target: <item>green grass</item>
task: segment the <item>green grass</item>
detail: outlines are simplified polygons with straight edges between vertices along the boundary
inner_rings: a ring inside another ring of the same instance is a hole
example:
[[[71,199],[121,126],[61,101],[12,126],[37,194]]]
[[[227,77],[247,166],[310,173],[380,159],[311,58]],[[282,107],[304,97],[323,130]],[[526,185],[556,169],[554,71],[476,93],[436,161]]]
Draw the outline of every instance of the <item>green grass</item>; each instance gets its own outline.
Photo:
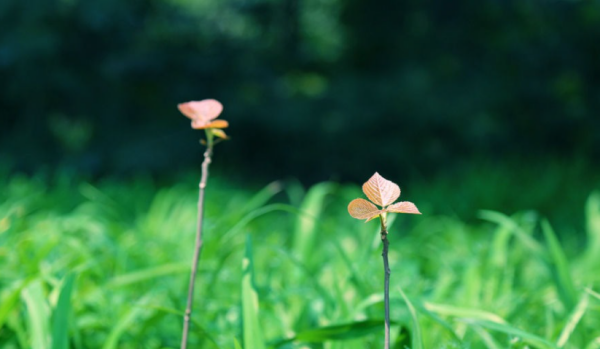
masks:
[[[186,177],[175,185],[158,185],[148,178],[90,183],[62,174],[49,179],[4,174],[0,179],[0,348],[178,348],[195,232],[197,189],[194,177]],[[390,220],[391,314],[393,348],[553,348],[594,349],[600,346],[600,193],[561,202],[582,209],[576,219],[560,218],[561,225],[553,226],[553,216],[542,217],[534,211],[504,212],[492,211],[493,198],[507,195],[474,180],[474,184],[462,183],[460,191],[450,194],[451,180],[417,184],[401,183],[403,198],[418,204],[423,216],[399,215]],[[236,188],[213,177],[208,185],[204,242],[199,271],[190,343],[192,348],[323,348],[327,349],[382,348],[383,338],[383,272],[378,222],[365,223],[352,219],[345,210],[351,199],[362,196],[359,186],[325,182],[306,189],[294,182],[273,183],[260,190]],[[440,203],[475,198],[478,192],[490,205],[474,205],[461,201],[456,213],[435,209]],[[553,190],[556,181],[545,179],[531,195],[546,200],[542,188]],[[533,201],[515,195],[516,207]]]

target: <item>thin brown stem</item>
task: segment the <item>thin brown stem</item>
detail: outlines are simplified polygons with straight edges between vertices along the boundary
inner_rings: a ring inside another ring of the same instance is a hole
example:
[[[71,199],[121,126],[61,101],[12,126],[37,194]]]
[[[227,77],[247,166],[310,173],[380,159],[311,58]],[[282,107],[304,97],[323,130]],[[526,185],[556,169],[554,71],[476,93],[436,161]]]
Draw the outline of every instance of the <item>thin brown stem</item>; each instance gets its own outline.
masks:
[[[387,238],[388,233],[382,219],[382,224],[381,237],[383,244],[383,249],[382,253],[384,268],[384,296],[385,318],[385,336],[384,349],[390,349],[390,318],[389,295],[389,283],[391,271],[390,271],[388,259],[388,251],[389,241]]]
[[[201,179],[199,185],[198,212],[197,227],[194,256],[193,257],[187,300],[187,305],[184,316],[184,322],[181,349],[186,349],[187,347],[188,337],[192,312],[194,289],[195,282],[202,245],[202,232],[204,197],[208,176],[208,170],[211,160],[213,143],[210,139],[207,144],[207,148],[204,154],[204,160],[202,164],[202,168]]]

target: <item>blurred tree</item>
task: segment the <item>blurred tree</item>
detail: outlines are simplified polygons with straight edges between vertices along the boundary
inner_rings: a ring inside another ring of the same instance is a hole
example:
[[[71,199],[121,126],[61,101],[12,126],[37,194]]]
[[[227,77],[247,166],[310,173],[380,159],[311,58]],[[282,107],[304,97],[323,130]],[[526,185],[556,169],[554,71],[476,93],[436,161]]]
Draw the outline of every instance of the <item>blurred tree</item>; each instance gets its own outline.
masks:
[[[117,173],[140,170],[167,171],[196,163],[200,153],[189,154],[189,145],[196,138],[174,105],[192,99],[217,98],[223,101],[234,141],[224,146],[222,169],[241,168],[275,176],[294,175],[311,181],[332,177],[362,179],[376,168],[380,171],[421,171],[439,169],[473,157],[493,158],[554,156],[591,158],[600,156],[599,118],[600,102],[600,2],[596,1],[431,1],[377,2],[329,0],[148,0],[87,2],[75,0],[5,0],[0,5],[0,156],[12,159],[17,168],[33,169],[43,164],[68,166],[92,173]],[[375,146],[386,160],[374,158],[363,144]],[[74,141],[81,142],[75,153]]]

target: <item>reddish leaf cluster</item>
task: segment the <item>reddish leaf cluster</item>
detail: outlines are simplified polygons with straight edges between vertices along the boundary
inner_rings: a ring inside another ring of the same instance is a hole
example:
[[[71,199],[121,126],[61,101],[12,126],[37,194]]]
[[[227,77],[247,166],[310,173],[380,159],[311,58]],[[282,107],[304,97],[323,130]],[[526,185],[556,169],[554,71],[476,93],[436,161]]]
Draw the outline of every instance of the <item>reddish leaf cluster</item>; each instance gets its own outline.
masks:
[[[351,216],[357,219],[366,219],[366,221],[371,220],[386,212],[417,214],[421,214],[415,205],[411,201],[399,202],[392,204],[400,195],[400,189],[398,185],[384,178],[376,172],[362,187],[363,191],[370,201],[358,198],[350,202],[348,209]],[[381,207],[380,210],[375,204]]]
[[[222,138],[226,138],[225,133],[219,129],[228,128],[228,122],[224,120],[214,120],[220,115],[223,110],[223,106],[219,101],[212,99],[207,99],[200,101],[192,101],[179,104],[178,107],[181,113],[192,120],[191,126],[195,129],[211,129],[214,135]]]

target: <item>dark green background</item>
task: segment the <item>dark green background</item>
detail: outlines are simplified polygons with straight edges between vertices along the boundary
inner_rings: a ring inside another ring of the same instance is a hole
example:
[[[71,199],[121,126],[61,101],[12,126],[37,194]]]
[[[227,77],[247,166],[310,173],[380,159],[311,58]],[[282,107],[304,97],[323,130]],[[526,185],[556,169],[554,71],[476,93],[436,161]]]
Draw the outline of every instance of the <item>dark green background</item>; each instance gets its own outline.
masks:
[[[148,172],[161,175],[200,166],[202,148],[196,143],[200,135],[176,109],[178,102],[216,97],[226,106],[222,117],[230,122],[231,141],[217,148],[215,170],[235,176],[272,179],[292,176],[308,183],[328,179],[364,181],[376,170],[397,179],[441,174],[472,163],[511,161],[518,164],[577,161],[591,167],[600,154],[600,1],[516,1],[468,0],[461,1],[223,0],[105,0],[101,1],[55,0],[7,0],[0,2],[0,154],[13,169],[31,171],[58,166],[94,176]]]

